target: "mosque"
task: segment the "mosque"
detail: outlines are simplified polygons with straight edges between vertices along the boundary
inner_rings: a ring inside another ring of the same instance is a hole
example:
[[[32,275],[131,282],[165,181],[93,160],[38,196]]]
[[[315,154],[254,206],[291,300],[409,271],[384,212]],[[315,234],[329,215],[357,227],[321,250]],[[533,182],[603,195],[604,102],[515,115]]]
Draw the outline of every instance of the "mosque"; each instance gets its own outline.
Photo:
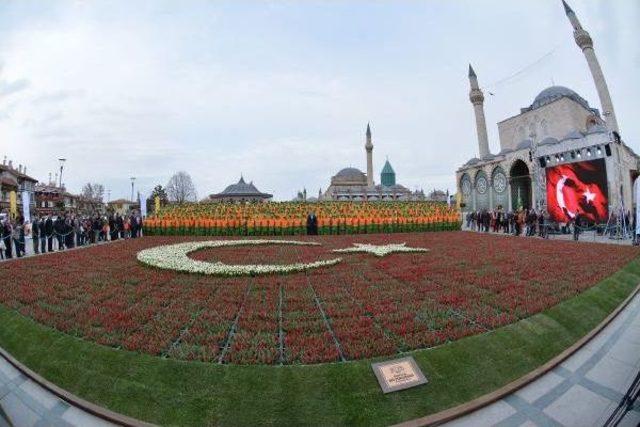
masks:
[[[470,100],[474,109],[480,157],[473,157],[455,172],[462,211],[491,210],[501,208],[505,211],[530,208],[548,212],[552,219],[561,222],[569,222],[577,213],[590,215],[593,221],[606,222],[611,213],[626,211],[632,208],[633,184],[638,175],[639,157],[622,140],[608,88],[593,47],[593,42],[589,34],[581,25],[574,11],[563,1],[565,12],[572,26],[575,41],[584,54],[596,87],[602,111],[592,107],[583,97],[567,87],[551,86],[541,91],[527,107],[521,108],[520,113],[498,123],[500,150],[497,154],[490,153],[483,105],[484,96],[473,68],[469,64]]]
[[[367,169],[366,173],[354,167],[343,168],[335,175],[331,179],[330,185],[324,193],[320,192],[319,197],[320,201],[327,200],[365,201],[386,200],[415,201],[426,200],[423,190],[413,192],[404,186],[397,183],[395,172],[387,158],[380,175],[380,184],[376,185],[373,178],[373,148],[371,130],[368,123],[366,131],[366,141],[365,145]]]

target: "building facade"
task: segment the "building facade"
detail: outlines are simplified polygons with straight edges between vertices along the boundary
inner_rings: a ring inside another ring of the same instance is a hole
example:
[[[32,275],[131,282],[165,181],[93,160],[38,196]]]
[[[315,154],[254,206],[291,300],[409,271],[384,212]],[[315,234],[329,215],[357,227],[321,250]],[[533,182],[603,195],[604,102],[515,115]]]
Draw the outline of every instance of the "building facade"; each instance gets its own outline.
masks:
[[[548,199],[560,205],[559,209],[568,213],[568,219],[576,214],[566,207],[563,191],[568,176],[562,176],[556,188],[548,188],[547,178],[551,168],[565,165],[570,168],[575,168],[586,161],[602,159],[600,169],[606,178],[608,212],[618,212],[631,209],[633,182],[638,175],[639,157],[622,141],[608,90],[593,50],[593,44],[589,35],[581,26],[575,14],[567,4],[563,2],[566,14],[574,30],[575,41],[584,53],[595,83],[604,113],[592,108],[587,101],[571,89],[561,86],[552,86],[541,91],[529,106],[521,109],[520,113],[498,123],[500,151],[493,155],[489,150],[483,106],[484,100],[475,71],[469,65],[470,99],[475,113],[479,156],[471,159],[456,171],[458,190],[461,195],[461,206],[463,211],[473,211],[502,208],[507,211],[525,208],[547,211],[558,206],[548,206]]]
[[[40,216],[45,215],[56,215],[63,211],[66,212],[77,212],[78,208],[78,196],[69,193],[64,186],[61,187],[51,182],[47,184],[41,183],[35,185],[35,196],[36,206],[35,213]]]
[[[9,214],[12,196],[16,198],[17,215],[22,215],[23,211],[23,196],[25,192],[28,193],[29,203],[29,209],[32,213],[37,205],[34,196],[35,187],[37,180],[27,175],[26,168],[21,165],[15,168],[12,161],[7,162],[6,157],[0,165],[0,212],[5,212]]]

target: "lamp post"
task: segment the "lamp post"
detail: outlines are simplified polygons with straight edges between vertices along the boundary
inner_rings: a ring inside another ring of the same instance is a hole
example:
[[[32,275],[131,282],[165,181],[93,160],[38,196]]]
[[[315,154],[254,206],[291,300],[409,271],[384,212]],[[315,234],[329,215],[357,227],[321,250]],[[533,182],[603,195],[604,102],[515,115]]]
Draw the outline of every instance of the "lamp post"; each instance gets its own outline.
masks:
[[[134,199],[134,184],[136,177],[131,177],[131,199],[130,199],[133,203]]]
[[[62,175],[64,167],[64,163],[66,162],[66,158],[59,158],[60,166],[60,188],[62,188]]]

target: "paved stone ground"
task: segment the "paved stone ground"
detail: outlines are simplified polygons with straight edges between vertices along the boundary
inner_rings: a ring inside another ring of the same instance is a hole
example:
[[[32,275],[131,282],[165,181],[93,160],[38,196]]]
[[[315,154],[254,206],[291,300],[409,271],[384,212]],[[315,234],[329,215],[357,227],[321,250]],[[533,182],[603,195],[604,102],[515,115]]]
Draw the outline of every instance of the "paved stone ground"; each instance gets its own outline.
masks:
[[[584,347],[551,371],[527,386],[497,402],[445,425],[449,427],[512,426],[565,426],[574,427],[603,426],[616,409],[640,370],[640,293],[630,303],[609,325]],[[632,410],[628,411],[618,426],[623,427],[635,427],[640,425],[640,401],[636,401]]]
[[[605,236],[597,235],[596,231],[584,231],[579,236],[579,242],[585,242],[609,244],[631,245],[632,241],[630,238],[626,239],[616,239]],[[573,240],[573,234],[550,234],[548,238],[550,240],[567,240],[565,241]],[[499,235],[509,237],[517,237],[512,234],[499,232],[501,233],[488,232],[484,234]],[[484,233],[467,227],[463,223],[462,230],[464,231]],[[540,237],[536,236],[532,237],[521,235],[519,238],[539,239]]]
[[[63,401],[23,375],[4,359],[0,355],[0,427],[43,427],[47,426],[66,427],[75,426],[100,427],[113,426]]]

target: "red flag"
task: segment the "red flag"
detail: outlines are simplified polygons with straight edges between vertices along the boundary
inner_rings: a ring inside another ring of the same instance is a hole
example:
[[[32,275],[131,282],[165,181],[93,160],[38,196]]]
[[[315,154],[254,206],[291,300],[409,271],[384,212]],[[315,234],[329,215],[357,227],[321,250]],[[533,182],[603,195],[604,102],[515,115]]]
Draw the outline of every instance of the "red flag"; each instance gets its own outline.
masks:
[[[586,161],[555,166],[546,169],[547,189],[547,208],[552,220],[563,223],[570,222],[579,213],[581,217],[591,222],[601,223],[607,221],[608,207],[606,169],[604,158],[590,161]]]

